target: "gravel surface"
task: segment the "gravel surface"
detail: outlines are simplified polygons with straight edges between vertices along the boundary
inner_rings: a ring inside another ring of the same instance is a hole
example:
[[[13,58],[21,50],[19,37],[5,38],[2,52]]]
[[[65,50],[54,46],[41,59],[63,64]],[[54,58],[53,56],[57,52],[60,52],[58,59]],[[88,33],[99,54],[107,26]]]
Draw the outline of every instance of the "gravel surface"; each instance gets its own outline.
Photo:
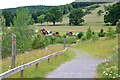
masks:
[[[48,74],[47,77],[48,78],[94,78],[96,73],[96,69],[97,65],[103,61],[104,60],[101,60],[92,56],[87,53],[83,51],[77,50],[73,50],[73,52],[77,54],[75,58],[71,61],[67,62],[66,63],[61,65],[61,66],[56,69]]]

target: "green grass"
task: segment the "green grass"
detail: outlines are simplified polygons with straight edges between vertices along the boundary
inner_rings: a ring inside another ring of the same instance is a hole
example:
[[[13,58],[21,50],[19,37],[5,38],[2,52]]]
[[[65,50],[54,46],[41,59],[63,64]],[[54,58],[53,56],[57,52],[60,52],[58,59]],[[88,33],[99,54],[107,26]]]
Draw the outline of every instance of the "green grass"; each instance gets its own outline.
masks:
[[[63,49],[63,45],[52,45],[48,47],[48,50],[42,49],[37,49],[30,51],[28,52],[30,53],[25,53],[17,54],[16,59],[16,67],[29,62],[40,58],[53,53],[56,52],[64,50]],[[8,58],[2,59],[2,72],[3,72],[7,71],[11,69],[11,60],[12,62],[11,57],[6,57]]]
[[[100,7],[95,9],[96,10],[92,10],[92,14],[89,14],[83,17],[83,19],[86,21],[82,24],[84,25],[78,26],[72,26],[68,25],[69,23],[69,19],[66,14],[65,16],[64,14],[63,19],[63,21],[55,24],[57,25],[55,26],[53,26],[52,23],[47,24],[49,25],[41,26],[42,25],[38,26],[34,25],[34,28],[37,29],[43,29],[43,28],[47,30],[52,30],[54,32],[60,32],[61,35],[67,34],[65,33],[70,31],[73,32],[77,33],[75,32],[86,32],[89,27],[91,27],[93,31],[98,32],[101,30],[99,29],[104,29],[106,31],[110,26],[106,26],[106,24],[104,22],[104,17],[103,19],[104,14],[101,16],[97,16],[97,11],[102,10],[104,11],[104,5],[103,7],[104,3],[103,5],[102,3]],[[112,26],[114,28],[115,30],[115,26]],[[104,4],[107,5],[108,5],[108,3]]]
[[[40,63],[39,64],[39,68],[36,70],[35,66],[33,66],[24,70],[24,77],[22,78],[45,78],[49,72],[50,72],[59,66],[67,61],[69,61],[74,58],[75,54],[73,54],[73,53],[69,48],[62,56],[61,54],[56,57],[55,57],[51,59],[50,58],[50,63],[47,62],[47,60]],[[19,78],[20,76],[20,72],[18,72],[18,73],[11,76],[9,77],[12,78]]]
[[[35,29],[39,29],[37,30],[42,29],[43,29],[43,28],[47,30],[52,30],[53,32],[57,31],[61,33],[62,32],[64,32],[65,33],[70,31],[75,32],[81,32],[79,31],[83,32],[86,32],[89,27],[91,27],[92,30],[96,32],[99,32],[101,30],[99,29],[104,29],[105,31],[109,28],[107,27],[111,27],[109,26],[45,26],[47,27],[43,26],[35,26]],[[112,27],[115,29],[116,27],[115,26],[110,26]],[[92,24],[92,23],[91,22],[91,24]]]
[[[98,65],[97,70],[97,76],[95,77],[104,78],[118,78],[119,74],[118,76],[118,53],[116,48],[116,53],[115,51],[111,57],[110,57],[105,61]]]
[[[80,42],[77,46],[73,46],[73,48],[82,50],[86,51],[92,55],[99,58],[106,59],[106,60],[97,66],[97,72],[95,77],[98,78],[118,78],[119,74],[118,76],[118,53],[120,50],[118,52],[117,48],[118,42],[118,37],[114,39],[110,39],[100,38],[98,41],[94,42],[90,41]]]
[[[116,46],[118,45],[118,38],[113,39],[109,39],[109,40],[104,38],[100,38],[99,40],[95,42],[91,41],[87,41],[79,43],[78,45],[73,48],[76,48],[86,51],[95,56],[97,56],[101,58],[105,58],[112,55]]]

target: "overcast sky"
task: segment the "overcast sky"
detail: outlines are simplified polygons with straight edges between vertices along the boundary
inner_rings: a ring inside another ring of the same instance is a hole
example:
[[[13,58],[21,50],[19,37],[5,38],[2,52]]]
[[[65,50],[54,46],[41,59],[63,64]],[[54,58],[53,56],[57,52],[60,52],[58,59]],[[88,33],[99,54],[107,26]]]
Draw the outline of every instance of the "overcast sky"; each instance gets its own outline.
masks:
[[[23,6],[37,5],[62,5],[76,1],[74,0],[0,0],[0,9],[11,8],[13,8]]]
[[[74,2],[82,2],[91,1],[100,2],[104,1],[102,2],[106,1],[104,2],[109,1],[107,2],[112,1],[120,1],[118,0],[0,0],[0,9],[11,8],[20,7],[21,6],[25,6],[38,5],[50,5],[48,6],[55,5],[53,6],[58,5],[62,5],[76,1]]]

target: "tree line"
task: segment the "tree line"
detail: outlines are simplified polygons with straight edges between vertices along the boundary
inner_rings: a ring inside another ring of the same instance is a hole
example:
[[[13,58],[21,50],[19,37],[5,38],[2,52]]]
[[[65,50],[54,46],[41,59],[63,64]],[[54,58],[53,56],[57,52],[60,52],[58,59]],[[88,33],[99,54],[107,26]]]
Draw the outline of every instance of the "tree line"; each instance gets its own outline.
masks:
[[[56,6],[27,6],[26,9],[27,7],[30,12],[35,23],[41,22],[39,23],[48,22],[53,22],[54,26],[55,24],[55,22],[59,22],[62,21],[62,15],[67,14],[72,10],[78,8],[82,8],[86,6],[88,6],[94,4],[99,4],[100,2],[99,3],[95,2],[72,2],[74,3],[64,5]],[[3,17],[4,15],[5,20],[5,24],[6,26],[10,26],[10,24],[13,24],[13,19],[15,15],[16,17],[16,9],[18,8],[14,8],[10,9],[4,9],[2,13]],[[92,7],[90,8],[88,9],[92,9]],[[44,17],[44,21],[42,21],[43,19]],[[58,16],[58,18],[55,17]],[[96,6],[92,6],[94,7]]]
[[[68,18],[69,16],[69,24],[72,25],[79,25],[83,22],[85,21],[81,18],[86,14],[90,14],[89,13],[90,10],[94,10],[96,8],[100,6],[98,5],[94,5],[91,4],[95,4],[94,2],[88,3],[89,2],[84,3],[86,2],[75,3],[75,2],[70,4],[58,6],[52,7],[47,8],[43,10],[30,12],[33,19],[32,21],[34,21],[31,23],[41,23],[41,24],[45,22],[52,22],[54,26],[56,22],[61,22],[63,17],[63,15],[68,14],[69,12]],[[111,23],[112,25],[116,25],[116,24],[120,18],[120,2],[116,2],[118,3],[112,5],[106,6],[104,6],[106,11],[106,14],[104,16],[104,22],[107,23]],[[13,22],[13,20],[16,15],[16,13],[8,10],[7,12],[7,10],[3,10],[2,15],[4,17],[5,21],[5,26],[10,26],[11,24],[14,25]],[[98,15],[102,15],[100,14],[104,12],[101,11],[102,10],[98,11]],[[92,5],[92,6],[84,8],[86,7],[83,6],[90,6],[88,5]],[[81,10],[84,9],[85,9],[85,11]],[[77,15],[74,15],[75,14]]]

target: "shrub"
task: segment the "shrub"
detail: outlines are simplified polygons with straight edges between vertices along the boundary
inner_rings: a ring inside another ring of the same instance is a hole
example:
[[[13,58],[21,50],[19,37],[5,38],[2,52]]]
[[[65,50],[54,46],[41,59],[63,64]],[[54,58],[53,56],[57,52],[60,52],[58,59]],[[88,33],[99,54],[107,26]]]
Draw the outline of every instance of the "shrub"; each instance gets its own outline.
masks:
[[[89,41],[92,37],[92,31],[90,27],[88,29],[87,28],[86,37]]]
[[[55,40],[55,37],[53,36],[46,36],[47,39],[49,44],[54,44]]]
[[[74,36],[69,36],[71,37],[67,37],[66,40],[66,44],[71,44],[76,43],[76,37]]]
[[[9,31],[6,27],[5,31],[3,31],[2,40],[2,58],[4,58],[11,55],[12,49],[12,42],[11,37],[12,33],[10,29]]]
[[[116,33],[113,29],[112,27],[109,27],[106,34],[106,38],[110,39],[114,39],[116,37]]]
[[[32,34],[31,30],[26,30],[28,31],[24,30],[20,30],[20,29],[16,31],[14,31],[14,33],[16,36],[16,49],[17,53],[20,53],[30,49],[31,47],[31,38]],[[2,58],[4,58],[10,56],[12,52],[12,40],[11,36],[12,38],[13,29],[12,28],[8,29],[6,28],[4,32],[3,30],[2,43]]]
[[[86,36],[82,36],[81,41],[83,41],[87,40],[87,36],[85,35]]]
[[[80,39],[83,35],[83,32],[79,32],[80,33],[76,36]]]
[[[35,49],[44,48],[48,45],[47,38],[46,40],[45,36],[38,34],[35,36],[35,38],[32,43],[32,48]]]
[[[58,43],[63,44],[64,42],[64,38],[62,37],[55,37],[55,42],[53,43]]]
[[[92,38],[92,41],[97,41],[99,38],[98,34],[94,34]]]
[[[60,37],[56,37],[55,39],[55,42],[53,43],[57,43],[64,44],[64,39],[66,44],[71,44],[76,43],[76,37],[74,36],[69,36],[65,38],[64,36]]]
[[[99,37],[104,37],[105,35],[105,33],[103,29],[101,29],[99,33],[98,32]]]

